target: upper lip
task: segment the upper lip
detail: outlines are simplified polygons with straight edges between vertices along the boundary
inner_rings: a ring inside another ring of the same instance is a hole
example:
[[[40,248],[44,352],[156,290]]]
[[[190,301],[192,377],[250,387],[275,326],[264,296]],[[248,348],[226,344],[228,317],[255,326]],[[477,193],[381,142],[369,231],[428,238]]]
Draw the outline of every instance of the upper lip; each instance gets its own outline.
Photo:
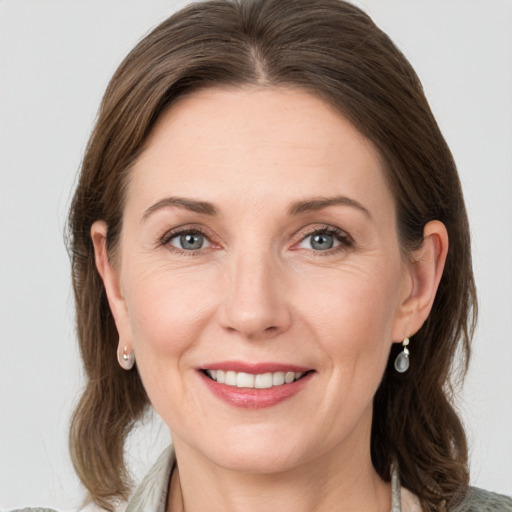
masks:
[[[312,370],[312,368],[302,366],[272,362],[251,363],[236,361],[224,361],[222,362],[214,362],[201,366],[200,370],[222,370],[240,372],[251,374],[259,374],[279,372],[288,372],[303,373]]]

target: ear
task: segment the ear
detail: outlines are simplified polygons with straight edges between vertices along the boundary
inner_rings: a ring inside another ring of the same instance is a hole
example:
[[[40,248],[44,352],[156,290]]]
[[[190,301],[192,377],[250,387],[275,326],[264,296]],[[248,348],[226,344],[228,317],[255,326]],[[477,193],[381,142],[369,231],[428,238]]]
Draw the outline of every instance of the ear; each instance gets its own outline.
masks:
[[[401,342],[406,337],[412,336],[420,329],[430,313],[443,272],[447,255],[449,242],[446,227],[439,221],[431,221],[425,225],[422,246],[411,254],[411,260],[407,265],[406,271],[407,276],[404,297],[399,307],[399,311],[396,317],[393,333],[393,342]]]
[[[127,309],[121,286],[119,265],[112,261],[109,257],[107,249],[107,235],[108,225],[103,221],[95,221],[91,227],[90,233],[94,249],[96,267],[102,279],[105,289],[108,301],[119,335],[118,357],[124,351],[129,353],[132,349],[131,332],[129,326]]]

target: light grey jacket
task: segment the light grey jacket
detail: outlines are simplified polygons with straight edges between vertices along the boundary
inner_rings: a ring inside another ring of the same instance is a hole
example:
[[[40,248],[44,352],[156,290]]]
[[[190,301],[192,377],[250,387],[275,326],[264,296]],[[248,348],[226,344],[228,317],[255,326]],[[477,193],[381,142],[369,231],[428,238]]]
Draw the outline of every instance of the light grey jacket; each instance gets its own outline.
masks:
[[[165,512],[170,476],[176,461],[173,449],[169,447],[161,455],[139,485],[126,507],[125,512]],[[464,501],[454,512],[512,512],[512,498],[475,488],[471,488]],[[401,496],[400,484],[398,478],[398,472],[394,471],[392,482],[392,505],[391,512],[411,512],[419,509],[414,502],[414,495],[405,490],[401,491],[407,496]],[[12,512],[55,512],[54,510],[46,508],[24,508]],[[92,507],[87,507],[84,512],[91,512],[100,509]]]

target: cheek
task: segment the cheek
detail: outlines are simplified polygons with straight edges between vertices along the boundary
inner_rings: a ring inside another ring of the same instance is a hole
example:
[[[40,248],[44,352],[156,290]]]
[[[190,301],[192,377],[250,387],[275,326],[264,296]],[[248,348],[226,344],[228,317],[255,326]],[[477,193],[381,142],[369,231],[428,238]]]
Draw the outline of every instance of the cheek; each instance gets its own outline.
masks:
[[[395,264],[369,266],[365,269],[344,269],[339,272],[330,272],[324,275],[317,275],[315,280],[305,281],[302,285],[300,308],[311,330],[315,331],[318,339],[332,359],[336,359],[341,368],[347,369],[350,360],[355,365],[360,358],[369,365],[372,359],[379,365],[386,359],[392,339],[392,329],[399,301],[400,283],[400,266]]]
[[[204,280],[195,279],[191,276],[187,279],[180,279],[180,274],[165,271],[153,273],[130,280],[131,284],[126,296],[133,347],[135,352],[137,368],[149,398],[154,408],[169,425],[176,420],[172,412],[182,407],[187,407],[187,399],[193,401],[188,389],[184,385],[182,377],[185,371],[189,371],[191,367],[188,357],[197,343],[208,321],[211,298],[205,291]]]
[[[189,273],[185,277],[179,272],[169,272],[162,269],[148,274],[129,279],[131,285],[126,294],[126,300],[134,347],[138,358],[158,360],[161,355],[177,356],[194,343],[205,322],[212,304],[212,294],[208,293],[209,281],[204,275]]]

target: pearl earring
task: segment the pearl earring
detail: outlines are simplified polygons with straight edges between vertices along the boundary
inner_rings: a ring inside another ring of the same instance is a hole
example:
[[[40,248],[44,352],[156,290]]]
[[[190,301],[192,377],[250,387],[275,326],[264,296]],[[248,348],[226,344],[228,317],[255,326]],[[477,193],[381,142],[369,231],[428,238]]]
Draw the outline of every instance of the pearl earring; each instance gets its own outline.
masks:
[[[407,347],[409,344],[409,339],[407,336],[402,343],[403,347],[403,351],[399,353],[395,360],[394,365],[396,372],[403,373],[407,371],[409,367],[409,351]]]
[[[135,355],[133,349],[129,350],[125,345],[121,351],[118,350],[118,361],[121,367],[125,370],[130,370],[133,368],[135,361]]]

